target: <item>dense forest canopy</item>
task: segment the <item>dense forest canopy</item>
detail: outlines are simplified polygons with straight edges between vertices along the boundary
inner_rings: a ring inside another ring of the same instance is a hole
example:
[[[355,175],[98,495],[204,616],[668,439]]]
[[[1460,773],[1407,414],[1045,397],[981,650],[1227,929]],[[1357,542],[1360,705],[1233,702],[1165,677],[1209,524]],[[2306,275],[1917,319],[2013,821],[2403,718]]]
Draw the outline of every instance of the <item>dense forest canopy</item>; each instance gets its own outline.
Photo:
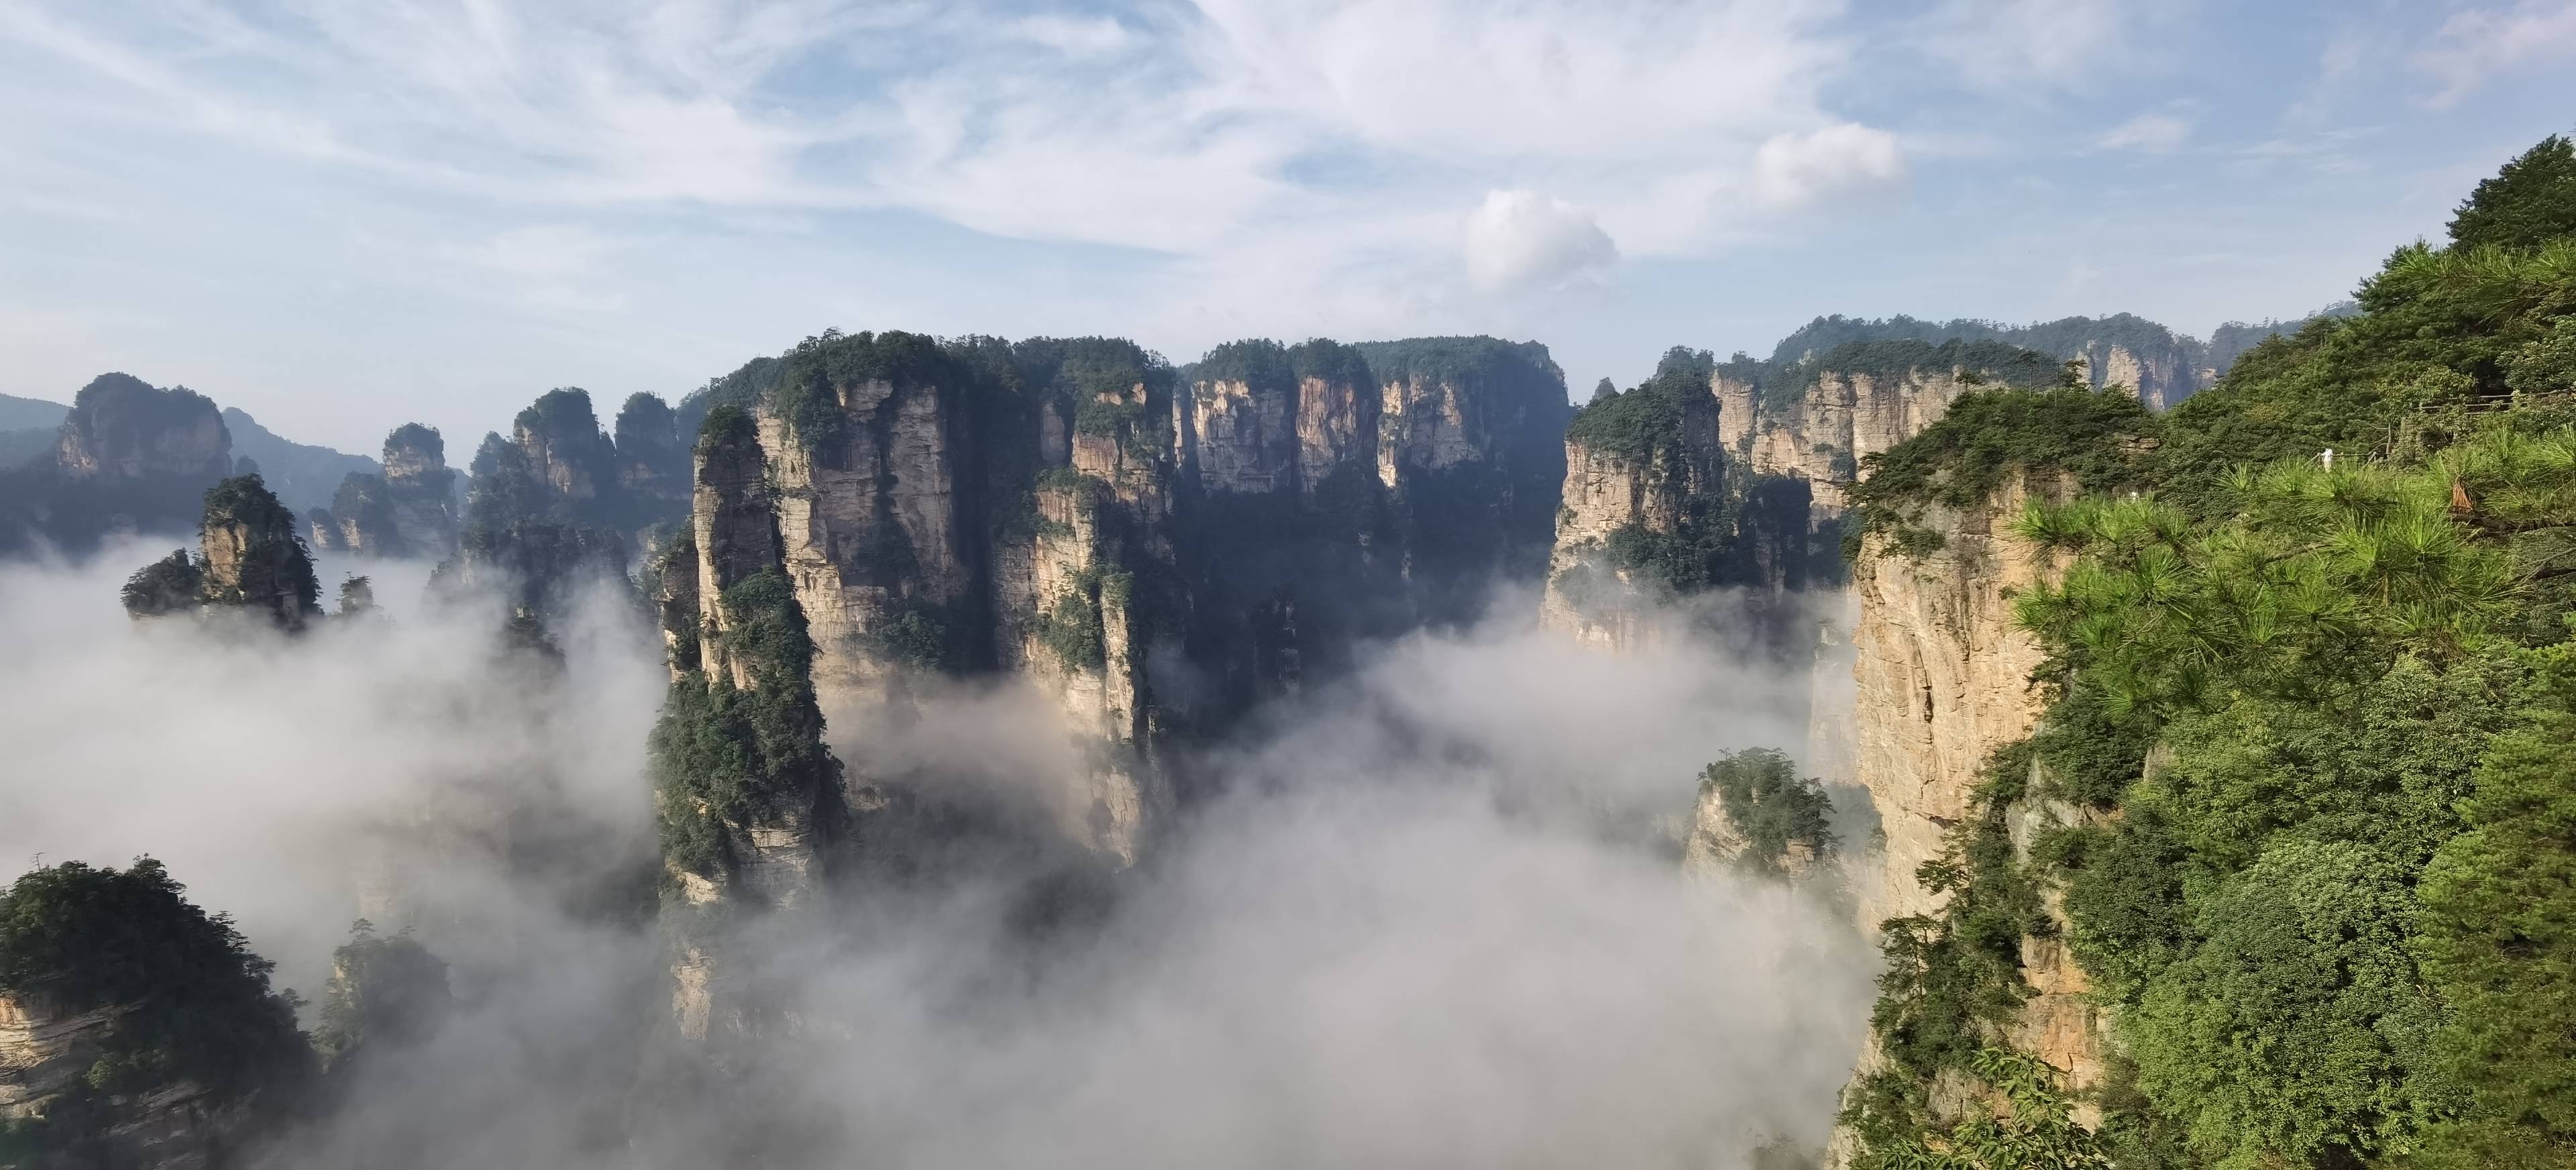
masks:
[[[2218,384],[2165,415],[2106,415],[2076,388],[1992,391],[1962,399],[1944,422],[1879,457],[1880,475],[1855,495],[1869,511],[1967,504],[1998,466],[2071,471],[2085,494],[2062,504],[2033,503],[2015,531],[2072,559],[2071,569],[2017,598],[2017,617],[2050,654],[2038,681],[2051,701],[2038,733],[1998,754],[1947,855],[1919,876],[1948,900],[1937,914],[1891,922],[1876,1027],[1889,1060],[1848,1103],[1867,1166],[1968,1165],[2565,1167],[2576,1163],[2576,794],[2565,762],[2576,757],[2576,592],[2576,181],[2565,140],[2553,136],[2463,202],[2450,243],[2403,246],[2359,290],[2356,310],[2256,344]],[[2062,934],[2095,982],[2111,1032],[2099,1131],[2041,1161],[1968,1161],[2023,1106],[1994,1050],[2024,997],[2023,940]],[[1959,1126],[1938,1116],[1931,1086],[1961,1076],[1995,1086],[2014,1108]],[[2015,818],[2051,825],[2016,844]]]

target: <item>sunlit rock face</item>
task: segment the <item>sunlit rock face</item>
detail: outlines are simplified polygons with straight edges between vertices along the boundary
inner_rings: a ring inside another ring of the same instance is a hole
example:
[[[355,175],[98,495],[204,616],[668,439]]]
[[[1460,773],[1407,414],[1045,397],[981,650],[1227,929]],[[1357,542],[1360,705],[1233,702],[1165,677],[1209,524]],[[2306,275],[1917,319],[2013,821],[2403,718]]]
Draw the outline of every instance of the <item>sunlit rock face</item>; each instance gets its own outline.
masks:
[[[1006,679],[1035,690],[1057,714],[1074,778],[1048,800],[1064,836],[1118,865],[1137,860],[1182,792],[1166,747],[1173,736],[1215,732],[1257,702],[1346,668],[1361,641],[1476,613],[1496,572],[1536,582],[1562,473],[1563,382],[1542,348],[1483,339],[1439,339],[1380,348],[1396,366],[1384,371],[1363,346],[1234,342],[1184,370],[1120,339],[938,340],[890,333],[822,336],[778,358],[753,362],[677,412],[695,418],[728,403],[748,417],[781,561],[813,639],[813,688],[838,727],[900,718],[945,679]],[[886,775],[861,742],[846,762],[853,807],[868,805],[880,784],[936,786],[938,778]],[[657,591],[668,625],[708,613],[707,584],[663,576]],[[753,475],[710,466],[700,437],[701,523],[709,474]],[[517,443],[533,477],[540,461]]]
[[[1879,856],[1858,859],[1852,883],[1864,927],[1898,917],[1938,914],[1943,898],[1922,888],[1918,867],[1941,856],[1949,829],[1974,814],[1975,792],[1991,755],[2035,731],[2046,702],[2031,677],[2046,657],[2036,638],[2013,620],[2012,597],[2021,590],[2056,581],[2069,565],[2069,556],[2033,546],[2008,528],[2033,498],[2060,502],[2073,492],[2068,481],[2034,483],[2017,474],[1978,508],[1927,507],[1919,522],[1941,538],[1939,547],[1916,558],[1900,552],[1881,533],[1866,537],[1853,574],[1858,623],[1853,638],[1857,740],[1853,774],[1875,805],[1885,842]],[[2096,1086],[2104,1072],[2099,1008],[2086,997],[2091,984],[2066,949],[2062,930],[2022,940],[2022,975],[2035,993],[2005,1030],[2015,1047],[2065,1070],[2078,1089]],[[2080,815],[2069,806],[2046,802],[2009,809],[2014,847],[2025,857],[2038,832]],[[2050,916],[2065,926],[2055,890],[2044,896]]]

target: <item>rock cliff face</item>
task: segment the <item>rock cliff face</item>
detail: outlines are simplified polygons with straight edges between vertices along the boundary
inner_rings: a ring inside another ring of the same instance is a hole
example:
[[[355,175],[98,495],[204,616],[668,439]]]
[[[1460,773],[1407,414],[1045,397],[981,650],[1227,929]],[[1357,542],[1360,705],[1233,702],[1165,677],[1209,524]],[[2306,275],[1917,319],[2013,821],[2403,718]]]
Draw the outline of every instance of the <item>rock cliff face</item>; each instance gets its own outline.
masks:
[[[57,440],[56,465],[66,476],[76,479],[104,478],[130,480],[161,478],[200,481],[207,486],[231,473],[231,439],[214,402],[185,388],[157,389],[129,375],[113,373],[99,376],[81,390]]]
[[[1862,460],[1895,446],[1938,420],[1960,395],[1980,385],[2042,385],[2056,378],[2057,365],[2033,352],[1994,342],[1932,344],[1899,340],[1843,346],[1787,370],[1754,368],[1734,362],[1714,373],[1710,388],[1719,401],[1719,439],[1724,448],[1741,456],[1755,474],[1794,476],[1811,485],[1814,521],[1819,524],[1842,515],[1845,489],[1860,477]]]
[[[671,654],[672,688],[650,746],[667,876],[662,922],[672,966],[672,1018],[679,1035],[691,1041],[739,1042],[768,1029],[776,1016],[755,972],[738,963],[742,935],[818,909],[850,804],[841,769],[822,744],[823,720],[812,689],[814,647],[787,571],[776,500],[756,422],[736,407],[712,412],[694,457],[691,527],[664,554],[656,596]]]
[[[230,435],[214,403],[186,388],[157,389],[125,374],[106,374],[82,388],[61,425],[47,436],[51,456],[0,472],[0,556],[44,549],[76,555],[92,551],[111,535],[136,533],[176,535],[194,529],[204,492],[234,471]]]
[[[2073,317],[2018,327],[1980,320],[1927,321],[1901,315],[1881,320],[1821,316],[1777,345],[1770,366],[1781,369],[1808,362],[1843,346],[1894,341],[1934,344],[1952,341],[2002,343],[2035,351],[2058,361],[2085,360],[2093,389],[2122,384],[2152,409],[2163,410],[2211,384],[2233,356],[2234,346],[2214,346],[2132,314],[2122,313],[2099,318]]]
[[[182,1078],[85,1106],[101,1113],[80,1152],[67,1151],[59,1161],[30,1159],[30,1167],[108,1164],[158,1170],[211,1170],[258,1120],[250,1099],[225,1099],[197,1080]],[[34,1122],[64,1110],[83,1093],[84,1079],[112,1043],[119,1021],[129,1010],[115,1004],[74,1012],[45,994],[0,992],[0,1124]],[[117,1159],[93,1163],[82,1154]]]
[[[457,525],[456,554],[440,565],[432,584],[452,596],[475,590],[496,590],[515,609],[541,615],[560,613],[583,588],[596,582],[623,583],[638,544],[656,545],[688,515],[685,495],[648,476],[638,480],[650,490],[630,490],[619,469],[626,456],[599,427],[586,391],[569,388],[547,392],[515,419],[511,438],[487,433],[473,460],[466,508]],[[654,424],[662,414],[630,401],[624,415],[637,463],[665,460]],[[426,531],[436,528],[426,468],[420,489],[395,500],[413,499],[413,523]],[[393,506],[387,524],[398,533],[403,507]]]
[[[691,494],[691,453],[680,434],[675,413],[661,398],[641,392],[629,396],[616,418],[613,438],[619,487],[630,496],[667,511],[688,507]]]
[[[2010,595],[2064,568],[2058,560],[2020,540],[2007,529],[2033,492],[2018,478],[1996,493],[1986,507],[1959,511],[1928,507],[1921,525],[1940,535],[1942,546],[1916,561],[1894,550],[1883,533],[1868,536],[1853,573],[1859,620],[1854,634],[1857,724],[1856,779],[1868,790],[1881,818],[1886,853],[1872,880],[1856,881],[1862,923],[1931,912],[1939,905],[1913,878],[1917,867],[1941,854],[1944,830],[1966,818],[1981,769],[1993,751],[2030,734],[2044,705],[2029,676],[2045,659],[2037,640],[2014,625]]]
[[[460,524],[455,501],[455,472],[445,465],[443,439],[437,430],[418,424],[407,424],[388,434],[384,447],[381,473],[349,473],[342,481],[329,508],[307,512],[315,547],[373,557],[411,557],[438,561],[456,554]]]
[[[319,584],[294,517],[266,488],[256,474],[226,479],[204,495],[199,552],[192,558],[184,548],[133,575],[122,590],[129,615],[138,619],[198,613],[208,608],[245,614],[289,632],[299,631],[321,617]]]
[[[1562,435],[1572,411],[1562,373],[1541,345],[1501,343],[1490,338],[1433,338],[1355,345],[1377,378],[1381,393],[1377,461],[1381,483],[1394,493],[1400,534],[1424,620],[1448,625],[1481,616],[1493,580],[1539,580],[1552,549],[1554,517],[1566,469]]]
[[[1724,491],[1725,458],[1717,444],[1720,403],[1705,391],[1704,368],[1668,357],[1657,378],[1619,398],[1596,401],[1566,439],[1566,472],[1541,617],[1543,624],[1603,650],[1638,650],[1668,630],[1658,611],[1683,591],[1716,583],[1711,565],[1681,566],[1648,550],[1661,546],[1710,547],[1722,534],[1700,530],[1727,524],[1731,518],[1710,507]]]
[[[392,534],[402,555],[440,560],[453,554],[457,546],[459,523],[456,502],[455,472],[445,464],[443,438],[435,428],[409,423],[389,433],[382,451],[383,478],[389,498]]]
[[[1942,855],[1950,829],[1976,814],[1973,795],[1991,755],[2036,730],[2045,701],[2030,677],[2046,657],[2036,639],[2013,622],[2012,594],[2065,572],[2070,559],[2021,541],[2008,527],[2034,495],[2058,501],[2074,491],[2068,481],[2033,483],[2018,473],[1975,509],[1926,506],[1917,523],[1939,537],[1939,548],[1915,559],[1897,550],[1883,533],[1865,537],[1851,587],[1859,611],[1853,641],[1857,738],[1854,775],[1874,804],[1881,825],[1881,849],[1855,859],[1851,879],[1860,925],[1869,930],[1891,918],[1938,914],[1944,900],[1919,884],[1917,867]],[[2033,993],[1997,1038],[2066,1072],[2068,1087],[2081,1092],[2099,1086],[2104,1070],[2099,1010],[2061,932],[2021,940],[2021,975]],[[2072,821],[2074,809],[2045,801],[2006,810],[2013,850],[2025,862],[2038,831]],[[1967,1100],[1935,1086],[1933,1109],[1946,1121],[1956,1121]],[[1838,1131],[1829,1162],[1850,1166],[1858,1140]],[[1886,1064],[1875,1037],[1860,1059],[1857,1076],[1868,1076]],[[2049,913],[2063,926],[2056,890],[2042,893]],[[2088,1125],[2099,1115],[2089,1104],[2078,1111]]]
[[[1114,865],[1134,862],[1181,793],[1164,741],[1219,728],[1257,700],[1341,667],[1360,638],[1409,629],[1425,613],[1471,614],[1462,581],[1530,560],[1531,511],[1553,512],[1563,388],[1543,350],[1482,339],[1440,339],[1393,355],[1414,363],[1386,375],[1356,348],[1319,340],[1288,348],[1264,341],[1222,346],[1185,374],[1129,342],[1104,338],[948,341],[891,333],[821,336],[778,358],[755,362],[679,412],[744,411],[779,540],[778,564],[813,635],[812,682],[823,709],[844,729],[906,719],[920,693],[944,677],[1001,677],[1035,688],[1058,710],[1075,780],[1045,800],[1065,837]],[[935,794],[937,776],[885,776],[863,741],[848,741],[851,806],[871,807],[881,783]],[[709,573],[662,581],[658,595],[675,648],[687,623],[708,621]]]

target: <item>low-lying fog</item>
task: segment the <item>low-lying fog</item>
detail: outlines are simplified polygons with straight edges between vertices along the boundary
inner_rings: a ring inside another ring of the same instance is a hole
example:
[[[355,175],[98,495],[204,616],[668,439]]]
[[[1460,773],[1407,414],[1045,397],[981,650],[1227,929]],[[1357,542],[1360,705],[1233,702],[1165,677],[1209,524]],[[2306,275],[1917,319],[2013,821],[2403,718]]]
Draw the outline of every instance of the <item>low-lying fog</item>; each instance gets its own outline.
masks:
[[[1739,668],[1705,646],[1623,658],[1584,652],[1519,623],[1383,646],[1358,675],[1262,713],[1234,740],[1192,755],[1226,790],[1186,815],[1149,863],[1115,881],[1105,912],[1030,943],[1014,873],[942,884],[853,910],[844,929],[775,941],[763,965],[792,988],[796,1028],[683,1093],[638,1093],[669,998],[649,909],[653,835],[642,747],[665,685],[658,639],[604,595],[557,631],[562,672],[503,653],[482,611],[441,617],[420,605],[425,565],[323,563],[326,592],[350,569],[370,573],[390,619],[288,641],[191,626],[133,627],[115,599],[124,575],[168,550],[158,544],[110,552],[88,567],[0,567],[0,880],[32,864],[160,857],[208,910],[230,913],[287,985],[313,998],[362,908],[408,927],[449,965],[460,1008],[427,1044],[367,1062],[339,1109],[266,1155],[268,1165],[692,1167],[743,1162],[840,1166],[1744,1166],[1763,1142],[1819,1147],[1861,1034],[1873,964],[1863,943],[1813,897],[1753,881],[1684,879],[1666,832],[1688,811],[1699,766],[1732,747],[1802,745],[1805,678]],[[835,749],[871,776],[928,773],[1041,800],[1064,758],[1026,694],[964,686],[903,726],[835,725]]]

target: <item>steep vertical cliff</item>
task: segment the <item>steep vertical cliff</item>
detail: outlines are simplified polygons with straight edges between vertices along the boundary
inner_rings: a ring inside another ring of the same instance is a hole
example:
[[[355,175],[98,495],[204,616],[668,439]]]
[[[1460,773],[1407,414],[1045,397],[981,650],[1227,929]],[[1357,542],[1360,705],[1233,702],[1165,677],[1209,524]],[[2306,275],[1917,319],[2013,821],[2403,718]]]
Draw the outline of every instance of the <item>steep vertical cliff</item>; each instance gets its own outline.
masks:
[[[1885,319],[1820,317],[1783,340],[1775,349],[1771,364],[1781,368],[1809,362],[1837,348],[1855,343],[1901,341],[1937,344],[1952,341],[1992,341],[2032,350],[2059,361],[2084,360],[2094,389],[2122,386],[2152,409],[2166,409],[2211,384],[2226,363],[2214,357],[2211,345],[2132,314],[2121,313],[2103,317],[2072,317],[2020,326],[1977,320],[1926,321],[1901,315]]]
[[[445,464],[443,436],[434,428],[415,423],[398,427],[387,435],[382,452],[383,478],[388,490],[392,532],[401,555],[440,560],[455,553],[460,520],[457,514],[455,472]]]
[[[1356,345],[1380,385],[1378,464],[1381,482],[1394,493],[1398,525],[1424,620],[1439,623],[1469,622],[1482,613],[1489,588],[1497,581],[1542,582],[1553,541],[1554,517],[1566,468],[1562,434],[1572,411],[1562,371],[1538,343],[1513,344],[1486,337],[1443,337]]]
[[[105,1166],[155,1170],[205,1170],[221,1166],[290,1107],[313,1071],[290,1001],[269,991],[269,963],[250,952],[229,922],[191,905],[160,863],[145,857],[123,871],[70,863],[31,870],[0,894],[0,1154],[11,1165],[46,1169]]]
[[[231,473],[231,440],[214,402],[185,388],[157,389],[129,375],[114,373],[99,376],[81,390],[57,440],[56,464],[66,476],[79,479],[141,480],[159,478],[212,482]]]
[[[1361,639],[1402,631],[1414,620],[1397,525],[1397,493],[1378,477],[1381,389],[1357,349],[1319,338],[1289,348],[1264,339],[1221,345],[1184,373],[1190,409],[1181,418],[1177,539],[1191,598],[1189,639],[1193,659],[1215,668],[1214,692],[1197,696],[1205,717],[1216,717],[1340,671]]]
[[[1975,788],[1992,753],[2030,734],[2044,703],[2030,676],[2045,657],[2035,638],[2015,625],[2010,597],[2062,568],[2058,560],[2015,537],[2008,529],[2031,497],[2063,494],[2055,482],[2033,486],[2019,473],[1984,502],[1961,508],[1934,506],[1910,525],[1912,547],[1938,543],[1918,556],[1899,549],[1899,534],[1877,531],[1864,537],[1851,585],[1859,609],[1853,639],[1856,697],[1855,775],[1879,811],[1885,854],[1856,888],[1863,923],[1932,912],[1941,901],[1914,878],[1918,867],[1942,854],[1948,829],[1967,818]]]
[[[968,370],[930,338],[892,332],[831,338],[790,355],[790,372],[761,415],[762,442],[777,489],[778,523],[788,569],[816,641],[815,684],[828,707],[887,701],[907,669],[942,669],[958,657],[981,581],[982,552],[967,510],[977,501],[961,477],[971,466],[968,400],[975,391]]]
[[[329,508],[308,511],[316,546],[374,557],[409,557],[440,561],[457,553],[460,522],[456,504],[456,472],[445,465],[443,436],[434,428],[415,423],[395,428],[384,441],[380,473],[350,473],[341,482]]]
[[[678,414],[736,407],[751,417],[779,529],[784,569],[813,634],[815,691],[844,732],[909,719],[919,693],[943,677],[1009,677],[1034,688],[1060,711],[1074,789],[1046,797],[1066,837],[1117,863],[1136,860],[1161,813],[1181,797],[1165,744],[1214,732],[1262,698],[1343,667],[1362,638],[1408,630],[1426,610],[1469,613],[1491,575],[1527,561],[1532,509],[1554,511],[1557,448],[1563,385],[1542,350],[1484,339],[1439,339],[1395,352],[1399,372],[1384,374],[1355,346],[1247,341],[1218,348],[1184,375],[1157,356],[1118,338],[936,339],[908,334],[828,333],[713,382]],[[851,741],[853,775],[936,796],[940,777],[883,774],[864,741]],[[694,583],[665,579],[657,593],[667,613],[685,609]]]
[[[619,488],[646,508],[676,513],[689,507],[691,492],[691,454],[678,429],[675,412],[658,396],[640,392],[628,396],[615,419],[613,438]]]
[[[748,1035],[775,1006],[765,1002],[755,974],[735,963],[738,937],[779,913],[810,909],[822,894],[831,847],[846,820],[841,767],[823,745],[823,720],[812,686],[814,652],[801,607],[786,574],[777,518],[755,421],[736,407],[709,414],[695,457],[691,529],[666,555],[662,603],[674,679],[649,747],[666,874],[664,927],[673,957],[673,1015],[680,1034],[694,1040]]]
[[[1713,584],[1725,569],[1719,562],[1735,534],[1723,494],[1724,459],[1717,446],[1718,403],[1706,390],[1710,374],[1709,355],[1678,348],[1665,354],[1654,377],[1623,394],[1597,398],[1572,420],[1565,441],[1566,474],[1540,620],[1587,643],[1615,650],[1636,649],[1656,635],[1663,607]]]
[[[1848,487],[1859,479],[1863,461],[1907,439],[1939,419],[1961,394],[1982,385],[2040,386],[2057,380],[2059,364],[2033,352],[2002,343],[1950,341],[1937,345],[1911,340],[1854,342],[1814,356],[1792,367],[1754,370],[1732,362],[1712,378],[1712,390],[1720,400],[1721,438],[1757,474],[1795,476],[1811,485],[1817,525],[1841,516]]]
[[[226,479],[204,494],[199,551],[192,557],[185,548],[131,576],[121,594],[129,615],[139,619],[207,611],[236,613],[289,632],[299,631],[321,618],[320,586],[294,516],[269,492],[256,474]]]
[[[117,533],[179,534],[194,528],[204,491],[233,472],[230,436],[214,403],[186,388],[158,389],[126,374],[105,374],[84,387],[50,442],[52,457],[0,473],[0,554],[44,546],[74,554],[86,553]]]
[[[2103,1075],[2102,1030],[2087,978],[2067,951],[2061,891],[2030,864],[2040,836],[2083,815],[2054,798],[2029,744],[2048,706],[2046,650],[2016,619],[2015,595],[2062,579],[2072,558],[2024,538],[2015,527],[2030,505],[2135,485],[2151,417],[2135,398],[2070,382],[2041,391],[2001,390],[1960,398],[1940,422],[1889,451],[1852,495],[1860,535],[1853,573],[1856,776],[1878,814],[1877,848],[1859,859],[1851,880],[1862,926],[1883,929],[1888,962],[1873,1036],[1847,1095],[1834,1161],[1959,1123],[1987,1100],[1976,1054],[2001,1048],[2038,1059],[2075,1091],[2096,1088]]]

